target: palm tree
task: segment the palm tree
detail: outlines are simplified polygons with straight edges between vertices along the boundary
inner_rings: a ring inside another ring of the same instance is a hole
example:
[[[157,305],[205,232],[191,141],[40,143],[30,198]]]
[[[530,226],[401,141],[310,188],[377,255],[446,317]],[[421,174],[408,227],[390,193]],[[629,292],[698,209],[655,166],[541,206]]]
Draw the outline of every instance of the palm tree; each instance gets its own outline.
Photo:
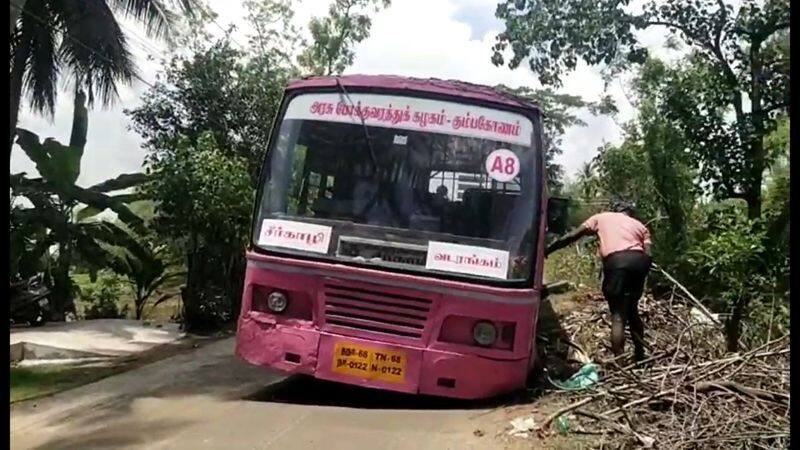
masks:
[[[135,65],[124,34],[114,14],[132,18],[143,24],[147,35],[156,38],[169,38],[178,17],[168,6],[188,15],[204,10],[201,0],[12,0],[11,5],[10,133],[9,152],[13,145],[21,102],[24,93],[29,97],[31,107],[35,112],[53,115],[58,83],[64,75],[74,86],[76,93],[85,93],[91,106],[97,96],[105,107],[117,97],[117,82],[128,83],[136,76]]]

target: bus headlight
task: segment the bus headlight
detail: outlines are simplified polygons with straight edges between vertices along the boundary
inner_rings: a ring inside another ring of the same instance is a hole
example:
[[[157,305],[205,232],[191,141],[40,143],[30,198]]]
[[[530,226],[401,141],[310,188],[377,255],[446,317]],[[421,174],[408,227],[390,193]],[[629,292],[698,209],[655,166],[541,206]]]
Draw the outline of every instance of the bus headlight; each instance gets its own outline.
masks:
[[[475,324],[473,328],[473,338],[478,345],[485,346],[490,346],[497,340],[497,330],[493,323],[482,321]]]
[[[268,295],[267,300],[267,305],[270,310],[275,313],[281,313],[285,311],[288,305],[288,299],[286,295],[278,291],[274,291]]]

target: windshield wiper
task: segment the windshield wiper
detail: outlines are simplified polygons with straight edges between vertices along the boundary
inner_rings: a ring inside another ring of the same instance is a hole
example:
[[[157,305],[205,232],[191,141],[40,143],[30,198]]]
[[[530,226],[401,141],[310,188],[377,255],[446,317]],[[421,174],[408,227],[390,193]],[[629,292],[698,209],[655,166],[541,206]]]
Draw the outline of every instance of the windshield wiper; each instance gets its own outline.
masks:
[[[356,107],[349,94],[340,80],[338,76],[334,78],[340,91],[340,96],[345,97],[350,104],[352,109],[356,111],[361,122],[373,166],[374,171],[377,172],[378,170],[377,158],[376,158],[372,144],[372,141],[361,109]]]
[[[372,143],[372,140],[361,109],[357,108],[343,84],[341,82],[338,76],[334,77],[337,86],[340,92],[340,96],[346,98],[353,110],[355,110],[361,122],[365,138],[373,167],[373,176],[378,184],[378,188],[361,212],[355,213],[363,220],[367,212],[374,207],[378,200],[382,198],[386,200],[393,215],[402,223],[402,215],[399,211],[394,200],[388,190],[388,186],[380,180],[378,163]]]

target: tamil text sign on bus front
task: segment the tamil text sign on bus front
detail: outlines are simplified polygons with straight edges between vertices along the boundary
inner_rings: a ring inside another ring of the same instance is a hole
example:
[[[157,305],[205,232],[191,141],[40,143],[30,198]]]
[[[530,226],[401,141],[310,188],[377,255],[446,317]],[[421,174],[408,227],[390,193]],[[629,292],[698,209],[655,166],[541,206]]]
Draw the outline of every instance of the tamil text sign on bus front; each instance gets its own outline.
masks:
[[[285,114],[285,119],[306,120],[316,120],[360,124],[363,117],[365,125],[412,130],[422,130],[469,137],[474,137],[525,146],[530,146],[533,127],[531,121],[521,114],[459,103],[420,98],[373,94],[352,93],[347,95],[333,93],[302,94],[291,101]]]

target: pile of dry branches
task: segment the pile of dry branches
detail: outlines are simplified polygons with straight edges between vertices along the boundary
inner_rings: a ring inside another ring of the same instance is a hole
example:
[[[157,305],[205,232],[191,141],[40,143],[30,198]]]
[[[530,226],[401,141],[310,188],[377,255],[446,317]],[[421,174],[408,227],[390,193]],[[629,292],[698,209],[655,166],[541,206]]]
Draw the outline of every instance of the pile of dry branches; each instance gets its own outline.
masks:
[[[613,358],[608,348],[610,329],[608,309],[600,295],[590,294],[576,302],[577,307],[561,316],[561,338],[548,341],[543,351],[556,351],[555,346],[567,340],[570,358],[584,362],[591,359],[600,364],[600,382],[587,389],[579,391],[562,391],[559,395],[567,396],[568,405],[549,416],[539,429],[540,438],[552,432],[556,420],[568,422],[570,432],[601,435],[597,445],[607,448],[645,447],[679,449],[698,448],[789,448],[789,336],[770,338],[762,345],[733,354],[726,354],[724,336],[720,327],[693,314],[692,305],[675,295],[664,301],[645,296],[640,304],[640,312],[645,323],[649,357],[638,365]]]

